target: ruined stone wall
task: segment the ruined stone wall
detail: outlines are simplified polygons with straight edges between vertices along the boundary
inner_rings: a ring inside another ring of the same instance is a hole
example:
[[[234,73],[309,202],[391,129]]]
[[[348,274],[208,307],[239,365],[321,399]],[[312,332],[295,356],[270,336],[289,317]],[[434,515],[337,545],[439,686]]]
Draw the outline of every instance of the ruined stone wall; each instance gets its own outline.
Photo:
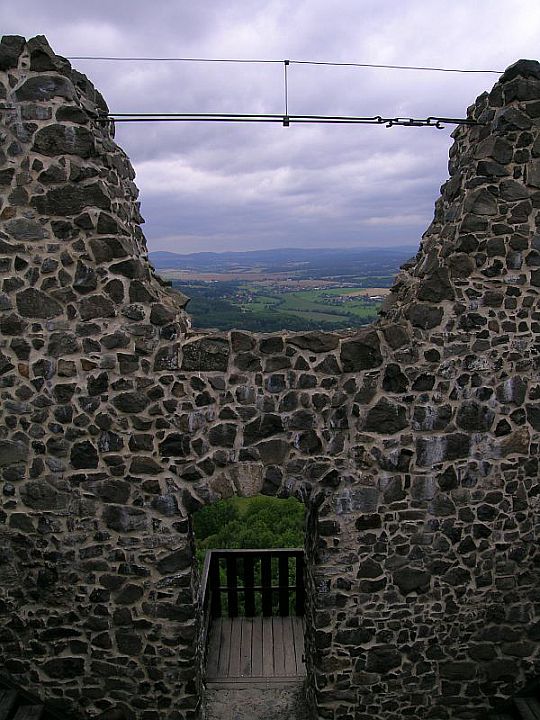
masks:
[[[540,245],[537,216],[540,205],[540,65],[524,60],[507,70],[490,94],[482,95],[468,113],[480,125],[457,128],[450,156],[450,174],[417,257],[402,270],[380,321],[355,333],[263,334],[192,332],[178,297],[163,288],[147,263],[131,166],[111,137],[102,100],[89,83],[40,40],[8,39],[0,46],[2,105],[2,149],[0,352],[2,510],[0,517],[0,654],[4,670],[23,683],[92,713],[118,704],[142,717],[196,718],[200,688],[193,648],[197,630],[197,581],[193,566],[188,515],[203,505],[233,494],[296,495],[311,511],[307,535],[308,599],[306,640],[310,698],[319,719],[474,718],[494,697],[508,695],[540,670],[539,483],[540,400],[539,353]]]

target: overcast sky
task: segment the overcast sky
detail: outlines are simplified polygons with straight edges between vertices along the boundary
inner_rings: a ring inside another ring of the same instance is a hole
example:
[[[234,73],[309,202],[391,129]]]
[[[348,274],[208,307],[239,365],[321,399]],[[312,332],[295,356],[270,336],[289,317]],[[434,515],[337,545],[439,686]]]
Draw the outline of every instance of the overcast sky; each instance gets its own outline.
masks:
[[[118,124],[117,141],[129,155],[136,170],[149,249],[185,252],[284,247],[332,247],[416,245],[430,221],[440,185],[446,180],[451,127],[446,129],[328,125],[241,125],[208,123]],[[56,53],[69,57],[83,55],[286,59],[415,65],[501,70],[519,58],[539,58],[540,8],[539,0],[454,0],[445,3],[420,0],[156,0],[150,3],[137,0],[1,0],[0,27],[1,34],[46,35]],[[71,63],[90,77],[115,112],[178,112],[283,113],[283,66],[275,65],[75,61]],[[289,74],[289,113],[339,114],[425,117],[429,115],[461,117],[479,93],[495,84],[496,74],[466,74],[292,65]]]

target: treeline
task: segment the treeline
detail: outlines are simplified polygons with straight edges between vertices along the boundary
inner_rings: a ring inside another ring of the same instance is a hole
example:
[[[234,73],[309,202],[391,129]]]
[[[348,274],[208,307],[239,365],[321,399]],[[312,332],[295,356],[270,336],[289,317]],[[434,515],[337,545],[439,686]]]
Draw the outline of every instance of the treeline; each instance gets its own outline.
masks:
[[[233,498],[221,501],[202,509],[193,515],[193,520],[198,559],[203,560],[206,550],[220,548],[224,549],[247,548],[257,549],[270,548],[285,548],[304,547],[304,520],[305,506],[293,498],[282,500],[265,496],[258,496],[253,498]]]

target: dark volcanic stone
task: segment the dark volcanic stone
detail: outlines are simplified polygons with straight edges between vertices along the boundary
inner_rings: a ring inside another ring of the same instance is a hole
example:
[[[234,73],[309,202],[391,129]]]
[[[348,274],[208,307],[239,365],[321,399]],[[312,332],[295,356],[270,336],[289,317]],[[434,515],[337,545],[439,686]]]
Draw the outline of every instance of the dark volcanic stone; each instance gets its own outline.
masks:
[[[105,371],[96,376],[90,376],[88,379],[87,384],[88,396],[97,396],[107,392],[108,387],[109,383],[108,375]]]
[[[110,272],[121,275],[129,279],[143,278],[145,274],[144,267],[141,261],[137,259],[131,258],[110,266]]]
[[[52,511],[65,510],[72,499],[68,493],[59,491],[50,484],[42,479],[30,482],[27,482],[21,490],[21,496],[25,504],[34,509],[44,511]]]
[[[91,319],[105,317],[115,317],[115,307],[113,302],[109,298],[102,295],[93,295],[82,299],[79,306],[81,319],[86,321]]]
[[[393,349],[397,349],[409,342],[409,336],[406,330],[403,326],[396,324],[383,326],[383,331],[384,337],[388,345]]]
[[[495,416],[494,411],[485,405],[473,400],[469,401],[464,401],[461,405],[458,410],[456,421],[457,425],[462,429],[474,432],[486,432],[491,428]]]
[[[421,301],[426,301],[436,303],[446,300],[451,300],[454,296],[454,291],[448,275],[448,270],[445,268],[437,268],[434,272],[420,282],[417,293],[417,299]]]
[[[15,173],[14,169],[9,168],[0,171],[0,187],[8,187],[11,183]]]
[[[73,283],[73,288],[82,295],[97,289],[97,274],[95,270],[79,261],[77,263],[75,275]]]
[[[352,628],[350,629],[345,629],[339,630],[336,634],[336,642],[345,645],[352,645],[356,646],[368,643],[372,640],[374,633],[372,630],[364,628]]]
[[[406,376],[401,371],[399,365],[391,363],[386,366],[383,381],[383,389],[388,392],[395,393],[402,393],[406,391],[408,386],[408,381]]]
[[[128,253],[121,239],[119,238],[110,237],[108,238],[92,238],[89,242],[94,258],[98,263],[107,262],[114,259],[126,257]]]
[[[63,310],[61,304],[47,294],[34,288],[28,288],[16,294],[16,301],[19,314],[24,317],[33,318],[52,318],[62,314]]]
[[[147,517],[145,512],[138,508],[128,506],[110,505],[103,510],[103,518],[107,527],[118,532],[128,532],[145,530],[147,526]]]
[[[283,432],[284,429],[282,419],[279,415],[273,414],[265,414],[249,423],[244,427],[244,440],[247,444],[251,444],[269,437],[272,435]]]
[[[12,314],[4,316],[0,316],[0,332],[2,335],[15,336],[21,336],[28,324],[13,312]]]
[[[370,558],[368,559],[361,563],[360,562],[359,568],[357,574],[357,578],[377,578],[383,575],[383,569],[381,565]]]
[[[307,334],[295,335],[287,338],[288,343],[297,347],[308,350],[315,353],[321,353],[328,352],[337,348],[339,344],[339,337],[332,334],[320,332],[305,333]]]
[[[215,446],[230,447],[230,448],[234,447],[237,431],[236,425],[232,423],[222,423],[213,427],[212,427],[208,434],[208,439],[211,445]]]
[[[183,344],[183,355],[182,370],[220,371],[227,371],[230,348],[228,341],[222,338],[212,338],[208,337],[189,343]]]
[[[441,663],[440,668],[441,677],[456,680],[468,680],[474,678],[476,674],[477,668],[475,662],[465,661],[460,662],[451,662]]]
[[[296,447],[303,453],[308,454],[319,453],[322,449],[322,443],[318,435],[315,430],[309,430],[304,432],[299,433],[295,442]]]
[[[540,405],[536,405],[528,404],[527,406],[526,404],[527,420],[536,431],[540,431]]]
[[[4,35],[0,41],[0,71],[4,71],[18,67],[18,60],[25,46],[25,37],[14,35]]]
[[[431,577],[429,572],[409,567],[403,567],[393,572],[393,580],[403,594],[407,594],[411,592],[423,593],[428,591]]]
[[[70,333],[64,332],[51,333],[47,350],[49,355],[53,357],[59,358],[67,355],[76,353],[80,351],[79,343],[76,337]]]
[[[76,106],[65,105],[58,108],[55,117],[58,122],[71,122],[79,124],[87,124],[89,120],[89,116],[83,109]]]
[[[46,101],[56,97],[63,97],[71,101],[75,96],[75,90],[72,83],[64,77],[49,75],[51,76],[43,75],[30,78],[14,92],[18,101]]]
[[[23,442],[4,439],[0,439],[0,467],[15,463],[24,462],[27,460],[29,449]]]
[[[231,345],[233,352],[249,351],[253,349],[255,345],[255,341],[254,337],[246,333],[241,332],[237,331],[232,331],[230,336],[231,338]]]
[[[368,411],[364,425],[364,430],[383,434],[393,434],[403,429],[409,425],[406,416],[406,407],[392,402],[386,398],[382,398]]]
[[[240,370],[248,372],[254,372],[262,370],[261,358],[256,354],[251,352],[241,352],[235,357],[234,362],[237,368]]]
[[[34,141],[33,150],[44,155],[51,156],[56,156],[65,154],[76,155],[82,158],[88,158],[95,154],[94,139],[93,134],[87,129],[83,127],[70,126],[61,124],[45,126],[37,132],[34,137]]]
[[[440,324],[443,316],[443,309],[439,307],[435,307],[424,303],[412,303],[408,311],[408,317],[412,325],[424,329],[430,329],[435,327]]]
[[[369,331],[358,335],[357,339],[351,340],[343,341],[341,347],[341,359],[344,372],[355,372],[378,367],[382,362],[382,356],[380,350],[380,344],[378,336],[375,331]]]
[[[266,465],[279,465],[284,462],[289,452],[289,443],[284,440],[278,439],[272,439],[257,444],[256,447],[259,452],[260,460]]]
[[[157,562],[157,569],[162,574],[171,574],[185,569],[191,567],[193,559],[192,553],[189,547],[185,547],[184,549],[179,549],[166,556]]]
[[[366,670],[369,672],[383,674],[387,673],[401,665],[401,654],[394,647],[386,646],[376,646],[368,649]]]
[[[174,321],[176,317],[175,311],[161,304],[157,303],[152,306],[150,317],[150,322],[156,325],[160,326],[165,325]]]
[[[39,35],[28,39],[27,48],[30,55],[30,70],[37,72],[55,71],[62,74],[68,74],[71,69],[70,63],[65,58],[55,55],[45,36]]]
[[[48,660],[41,665],[42,669],[47,676],[57,679],[67,679],[78,678],[84,675],[84,659],[80,657],[58,657],[53,659]]]
[[[520,77],[540,80],[540,63],[535,60],[520,59],[508,67],[504,72],[499,79],[499,83],[506,83],[516,78],[520,78]]]
[[[15,239],[21,241],[35,241],[42,240],[48,237],[48,233],[44,227],[38,222],[24,218],[17,218],[7,222],[5,227],[9,235]]]
[[[141,474],[156,475],[162,472],[163,469],[161,465],[156,462],[153,458],[145,456],[135,456],[131,463],[130,472],[135,475]]]
[[[185,457],[189,452],[189,437],[178,433],[170,433],[159,445],[159,452],[162,457]]]
[[[132,604],[138,601],[142,597],[143,593],[143,588],[138,585],[130,583],[122,588],[115,598],[116,604]]]
[[[129,392],[121,393],[112,399],[112,404],[119,410],[126,413],[139,413],[146,409],[150,401],[148,397],[142,392],[134,391],[136,392]]]
[[[82,442],[74,444],[71,451],[70,460],[72,467],[79,469],[88,469],[97,468],[99,459],[96,447],[89,441],[82,441]]]
[[[97,207],[109,210],[111,202],[109,198],[105,193],[101,183],[98,182],[86,185],[71,184],[67,183],[57,188],[50,189],[46,194],[33,197],[32,204],[40,214],[61,216],[78,215],[87,207]]]

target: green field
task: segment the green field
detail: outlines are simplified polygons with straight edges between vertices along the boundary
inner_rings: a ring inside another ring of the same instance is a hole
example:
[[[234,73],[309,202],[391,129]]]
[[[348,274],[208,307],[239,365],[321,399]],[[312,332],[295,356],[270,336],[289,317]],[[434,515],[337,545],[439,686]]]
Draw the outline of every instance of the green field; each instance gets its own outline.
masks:
[[[269,287],[267,282],[247,282],[217,281],[211,282],[193,281],[188,284],[182,283],[182,291],[192,298],[188,308],[193,320],[194,326],[199,328],[212,327],[225,330],[233,328],[265,332],[277,331],[282,329],[297,330],[324,330],[341,329],[368,324],[376,319],[380,303],[367,297],[353,296],[361,290],[362,285],[293,290],[276,285]]]

